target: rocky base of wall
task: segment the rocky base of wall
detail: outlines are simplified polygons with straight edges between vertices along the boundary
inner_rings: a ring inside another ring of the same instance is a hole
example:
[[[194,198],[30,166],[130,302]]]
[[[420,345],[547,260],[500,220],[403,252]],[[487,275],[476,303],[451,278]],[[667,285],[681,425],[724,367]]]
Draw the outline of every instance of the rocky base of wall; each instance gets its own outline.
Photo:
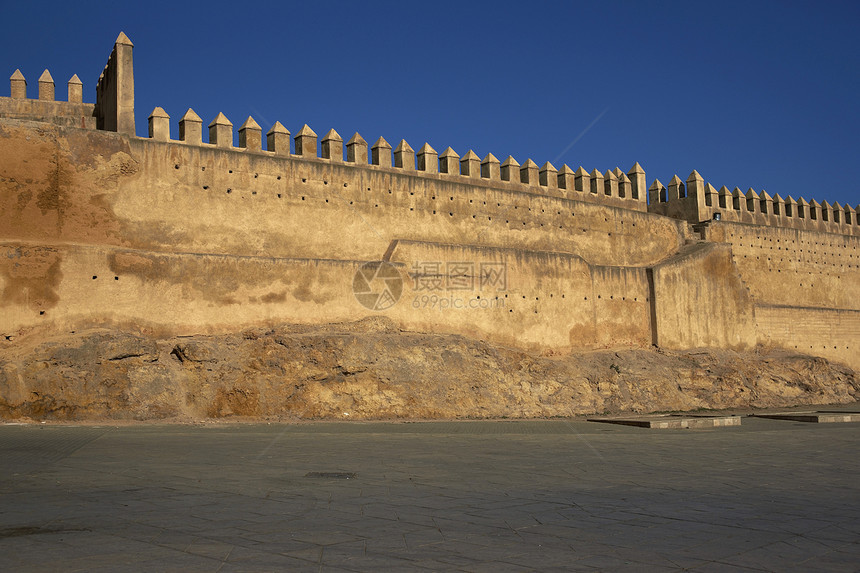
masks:
[[[358,322],[317,327],[289,326],[213,336],[156,337],[112,329],[94,329],[32,341],[4,342],[0,350],[0,418],[43,420],[151,420],[186,421],[216,418],[285,420],[340,419],[535,418],[597,413],[680,411],[703,409],[782,407],[805,404],[850,403],[860,398],[860,377],[849,368],[822,359],[773,350],[744,353],[710,349],[682,352],[638,349],[578,353],[562,356],[539,356],[459,336],[402,332],[385,319],[370,319]]]

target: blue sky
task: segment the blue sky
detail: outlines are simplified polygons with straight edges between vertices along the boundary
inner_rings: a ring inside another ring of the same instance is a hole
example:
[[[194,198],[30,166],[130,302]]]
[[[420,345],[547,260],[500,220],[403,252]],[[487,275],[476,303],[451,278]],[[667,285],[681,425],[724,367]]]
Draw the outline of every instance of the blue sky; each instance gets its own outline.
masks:
[[[14,3],[4,0],[0,52],[7,76],[20,67],[35,97],[37,77],[48,67],[58,85],[58,98],[65,99],[65,82],[76,72],[84,83],[84,101],[94,101],[95,84],[119,31],[125,31],[135,44],[136,118],[138,135],[146,135],[146,118],[156,105],[170,113],[174,138],[178,119],[190,106],[208,123],[221,111],[238,127],[251,114],[266,131],[278,119],[294,134],[307,122],[320,136],[333,127],[347,140],[357,130],[370,144],[382,135],[393,145],[405,138],[416,150],[426,141],[440,152],[449,145],[462,156],[468,151],[562,166],[628,170],[636,160],[645,168],[649,184],[657,177],[665,184],[676,173],[684,180],[694,168],[711,184],[858,205],[860,198],[857,172],[860,168],[860,2],[723,1],[719,2],[500,2],[426,3],[385,2],[163,3]]]

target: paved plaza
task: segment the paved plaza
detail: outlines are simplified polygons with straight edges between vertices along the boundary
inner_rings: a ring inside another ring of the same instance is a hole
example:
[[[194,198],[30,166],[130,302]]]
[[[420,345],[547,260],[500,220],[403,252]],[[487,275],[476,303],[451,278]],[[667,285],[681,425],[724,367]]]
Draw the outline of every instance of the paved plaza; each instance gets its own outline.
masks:
[[[701,429],[650,429],[575,420],[399,423],[225,424],[108,426],[0,425],[0,571],[191,571],[198,572],[285,571],[857,571],[860,566],[860,423],[821,424],[744,417],[742,426]]]

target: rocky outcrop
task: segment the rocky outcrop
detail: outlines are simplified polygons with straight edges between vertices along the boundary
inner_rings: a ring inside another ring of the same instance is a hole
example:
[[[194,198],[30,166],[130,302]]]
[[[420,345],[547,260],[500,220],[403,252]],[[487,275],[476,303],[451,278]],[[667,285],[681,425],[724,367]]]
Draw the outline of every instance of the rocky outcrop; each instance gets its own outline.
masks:
[[[0,347],[0,417],[7,419],[64,420],[196,420],[208,418],[301,419],[350,419],[533,418],[595,413],[682,411],[701,409],[785,407],[793,405],[855,402],[860,394],[860,381],[852,369],[823,359],[773,350],[747,353],[708,349],[682,352],[636,349],[540,356],[459,336],[399,331],[386,319],[369,319],[360,322],[322,326],[285,326],[231,334],[159,338],[125,331],[97,329],[43,338],[39,343],[13,340]]]

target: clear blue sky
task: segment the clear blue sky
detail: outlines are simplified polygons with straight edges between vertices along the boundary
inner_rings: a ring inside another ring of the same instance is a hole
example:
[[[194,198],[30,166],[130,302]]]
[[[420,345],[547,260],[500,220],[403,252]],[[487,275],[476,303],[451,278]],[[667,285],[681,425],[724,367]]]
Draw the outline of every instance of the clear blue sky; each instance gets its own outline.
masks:
[[[403,137],[417,150],[426,141],[440,152],[445,148],[506,157],[602,170],[642,163],[650,184],[656,176],[665,184],[676,172],[684,180],[694,168],[711,184],[856,205],[860,202],[860,1],[624,2],[485,2],[210,2],[191,7],[181,2],[29,3],[4,1],[0,51],[7,78],[18,67],[27,77],[32,98],[41,70],[49,68],[64,100],[66,80],[76,72],[84,83],[85,101],[94,101],[95,84],[119,32],[124,30],[134,43],[137,134],[146,135],[146,118],[156,105],[170,113],[175,138],[177,121],[190,106],[208,123],[221,111],[238,127],[251,114],[266,131],[278,119],[294,134],[306,122],[321,136],[332,127],[346,139],[358,130],[370,144],[382,135],[394,146]]]

